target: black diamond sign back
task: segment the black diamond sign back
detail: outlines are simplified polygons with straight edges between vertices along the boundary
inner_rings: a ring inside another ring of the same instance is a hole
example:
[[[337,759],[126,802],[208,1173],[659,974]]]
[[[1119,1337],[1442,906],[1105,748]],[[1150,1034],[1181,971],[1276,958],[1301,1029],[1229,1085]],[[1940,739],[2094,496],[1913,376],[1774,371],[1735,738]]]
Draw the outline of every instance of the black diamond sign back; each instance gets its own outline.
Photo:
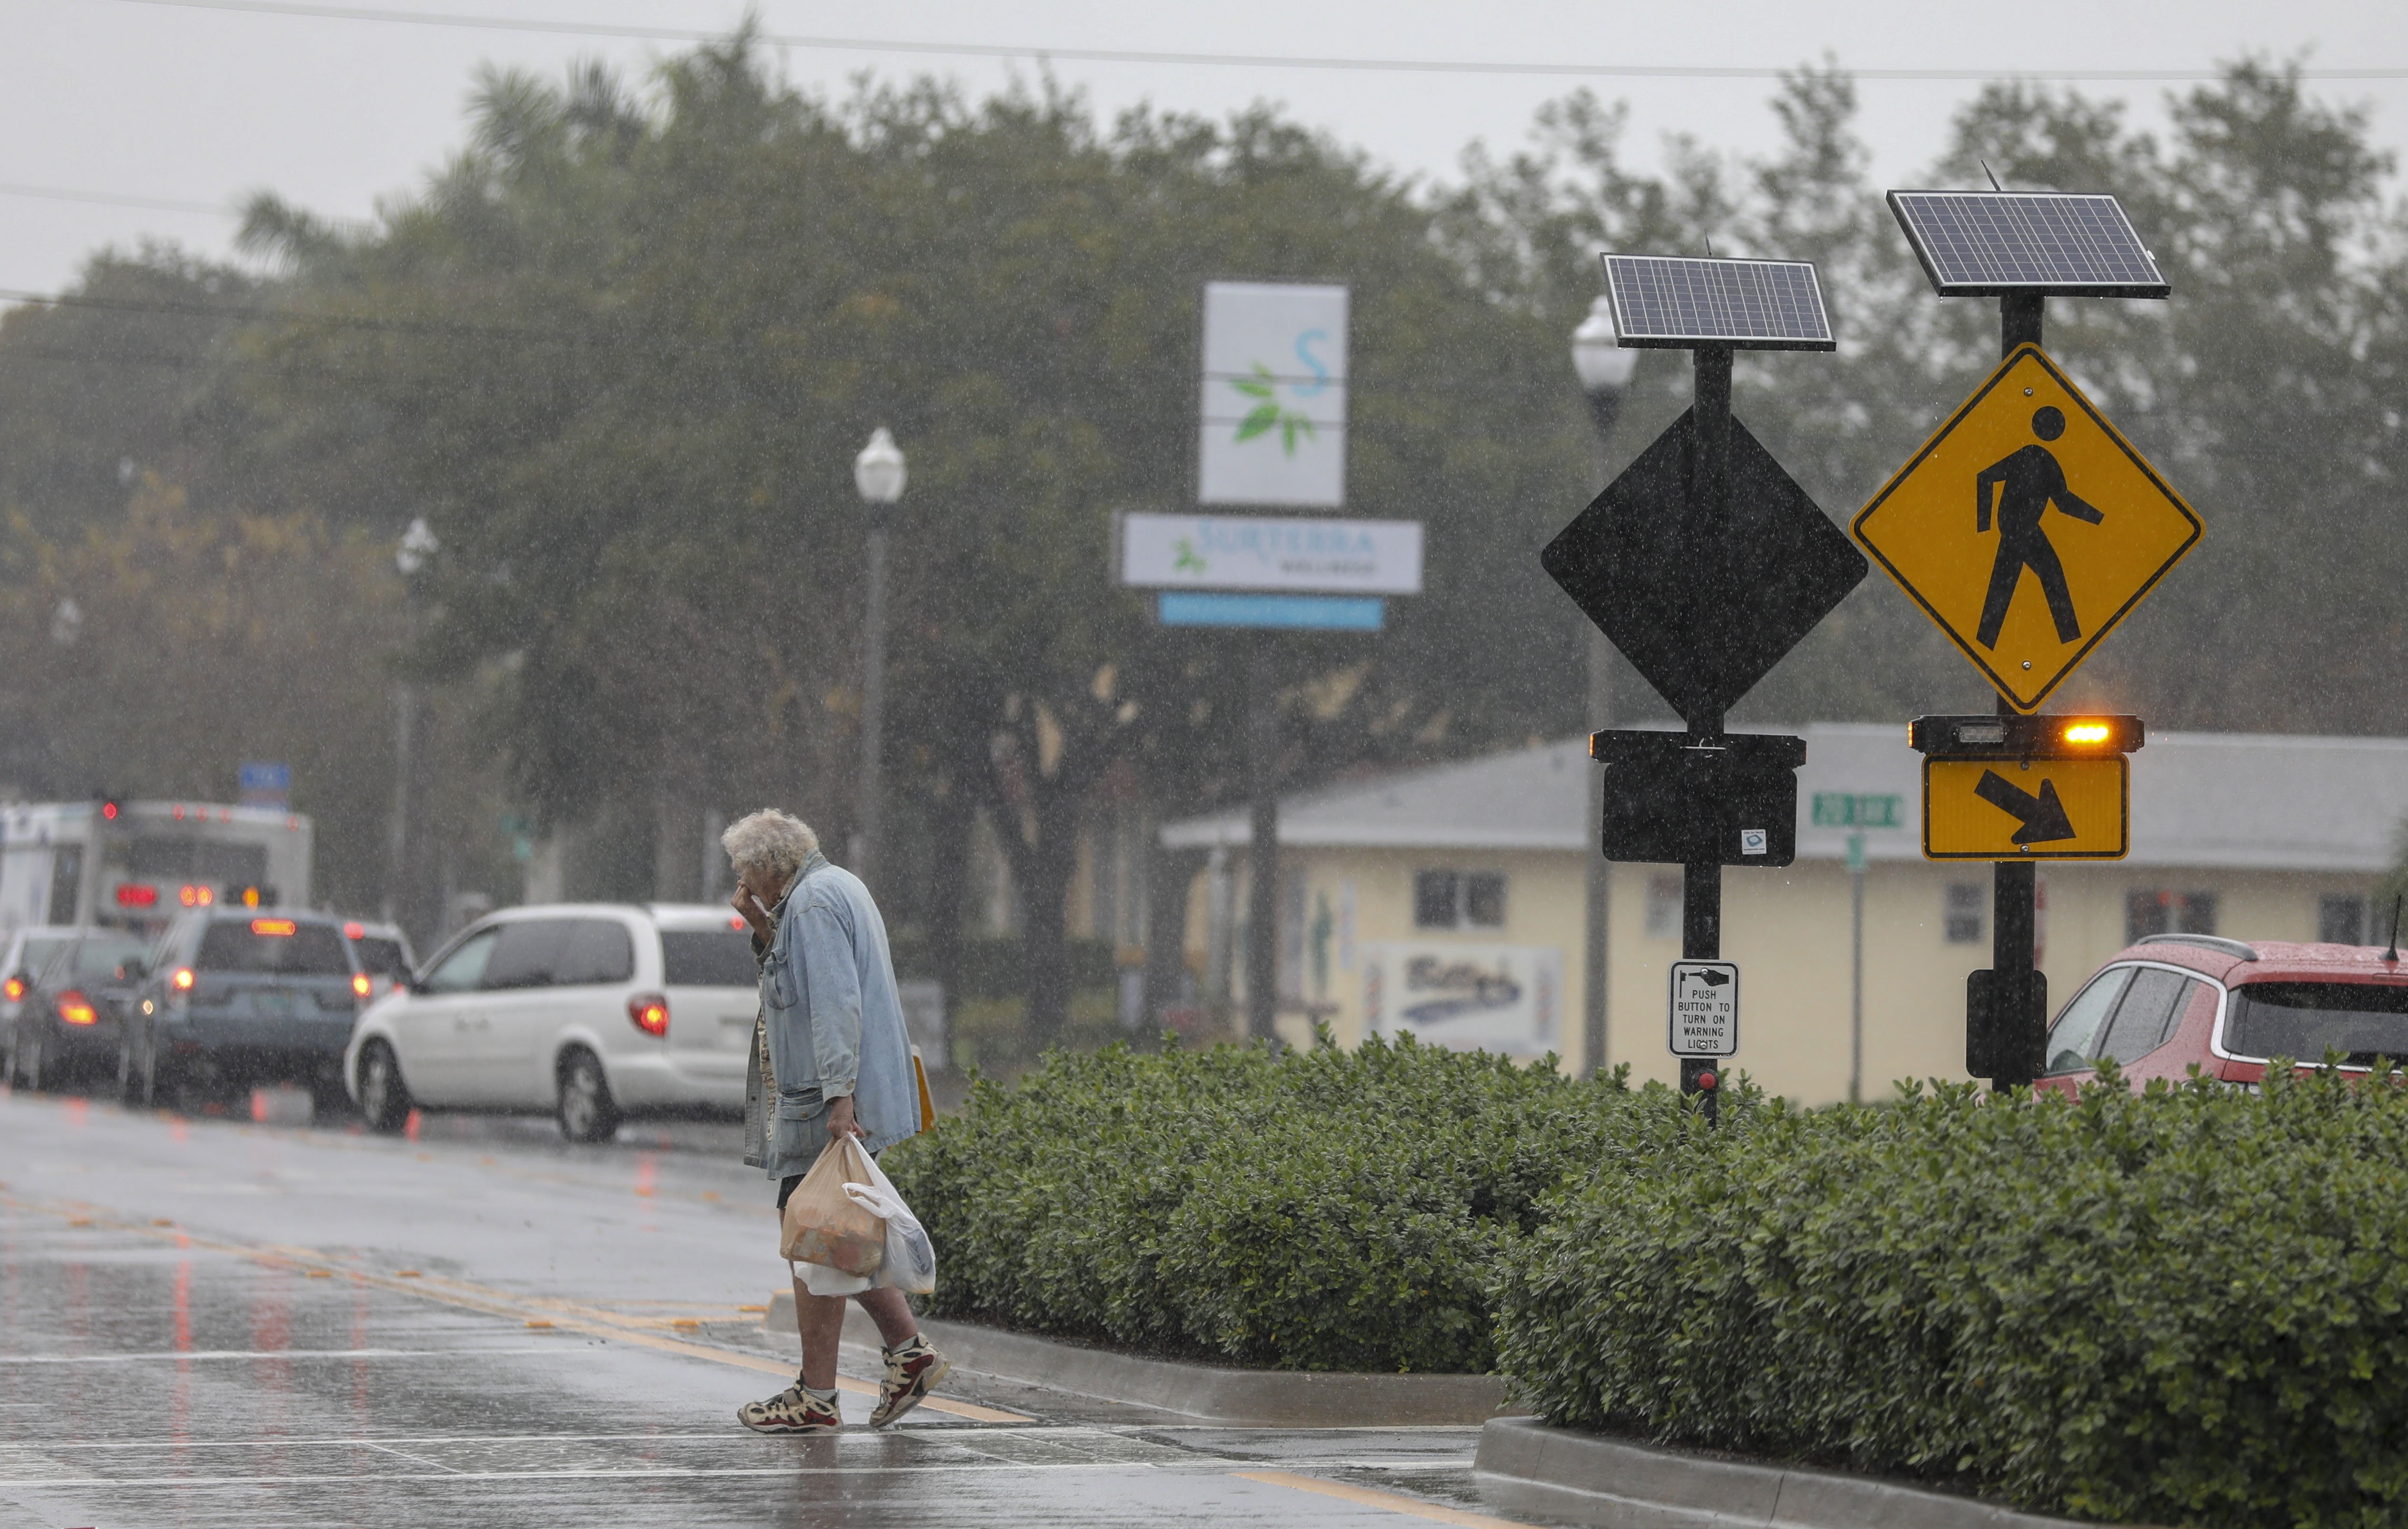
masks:
[[[1727,509],[1719,530],[1692,533],[1689,486],[1696,435],[1692,413],[1685,412],[1543,550],[1541,564],[1609,639],[1684,719],[1707,710],[1718,716],[1749,690],[1868,575],[1866,559],[1735,417],[1730,421]]]

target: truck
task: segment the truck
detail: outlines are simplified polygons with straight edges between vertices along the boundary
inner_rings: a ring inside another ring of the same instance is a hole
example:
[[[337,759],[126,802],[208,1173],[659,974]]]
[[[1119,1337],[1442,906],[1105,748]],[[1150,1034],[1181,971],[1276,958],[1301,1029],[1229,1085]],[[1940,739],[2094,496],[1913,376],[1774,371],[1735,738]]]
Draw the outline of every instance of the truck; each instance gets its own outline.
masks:
[[[34,925],[106,925],[155,935],[179,912],[222,904],[253,907],[310,906],[311,820],[285,809],[179,800],[99,799],[79,802],[0,803],[0,941],[17,928]]]

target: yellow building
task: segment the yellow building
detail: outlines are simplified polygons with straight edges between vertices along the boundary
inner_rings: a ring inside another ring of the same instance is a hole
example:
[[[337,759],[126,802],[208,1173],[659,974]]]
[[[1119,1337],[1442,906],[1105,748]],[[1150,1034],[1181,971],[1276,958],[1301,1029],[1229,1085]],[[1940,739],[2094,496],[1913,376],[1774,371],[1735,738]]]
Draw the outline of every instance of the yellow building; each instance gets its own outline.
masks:
[[[1586,867],[1597,836],[1587,817],[1584,739],[1297,794],[1282,802],[1281,1034],[1302,1043],[1318,1019],[1350,1046],[1372,1030],[1535,1056],[1551,1050],[1584,1065]],[[1850,1091],[1856,1003],[1851,835],[1863,835],[1861,1085],[1870,1099],[1901,1078],[1962,1079],[1965,975],[1990,963],[1989,865],[1924,861],[1919,849],[1921,757],[1907,748],[1903,724],[1751,728],[1805,736],[1796,863],[1785,868],[1725,871],[1723,954],[1742,966],[1741,1067],[1766,1087],[1811,1104],[1844,1098]],[[2054,1003],[2064,1001],[2100,963],[2141,935],[2173,930],[2285,940],[2383,938],[2389,913],[2369,906],[2408,817],[2408,739],[2157,733],[2131,761],[2131,855],[2122,862],[2046,864],[2041,870],[2040,956]],[[1630,1064],[1635,1079],[1677,1078],[1667,1046],[1668,965],[1680,955],[1681,878],[1678,866],[1615,865],[1609,879],[1605,1063]],[[1218,851],[1189,902],[1188,962],[1241,975],[1247,816],[1236,811],[1167,824],[1165,847]]]

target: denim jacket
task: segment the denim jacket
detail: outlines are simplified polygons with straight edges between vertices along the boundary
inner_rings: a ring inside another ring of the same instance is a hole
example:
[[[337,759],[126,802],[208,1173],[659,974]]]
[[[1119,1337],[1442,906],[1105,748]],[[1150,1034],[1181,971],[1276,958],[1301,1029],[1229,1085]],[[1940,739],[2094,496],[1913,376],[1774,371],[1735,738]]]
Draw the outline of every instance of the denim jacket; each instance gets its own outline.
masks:
[[[776,933],[761,955],[760,1007],[747,1088],[747,1162],[777,1179],[806,1171],[827,1143],[825,1113],[829,1099],[851,1095],[867,1150],[875,1152],[914,1135],[920,1128],[918,1089],[882,918],[860,879],[813,853],[775,907]]]

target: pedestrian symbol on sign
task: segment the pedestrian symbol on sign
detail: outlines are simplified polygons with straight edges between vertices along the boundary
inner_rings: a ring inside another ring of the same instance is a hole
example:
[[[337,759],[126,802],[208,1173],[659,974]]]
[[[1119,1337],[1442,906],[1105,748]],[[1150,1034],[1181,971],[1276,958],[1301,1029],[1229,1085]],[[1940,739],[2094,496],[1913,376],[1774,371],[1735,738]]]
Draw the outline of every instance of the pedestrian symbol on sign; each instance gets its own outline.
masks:
[[[2024,569],[2028,567],[2039,580],[2060,643],[2072,643],[2082,635],[2063,569],[2041,521],[2052,502],[2065,514],[2091,524],[2102,523],[2103,513],[2070,492],[2062,467],[2045,445],[2027,444],[1977,476],[1977,532],[1987,534],[1993,518],[1994,488],[2004,491],[1995,506],[2000,537],[1977,637],[1982,646],[1994,650]],[[2031,416],[2032,432],[2042,442],[2054,441],[2065,433],[2065,415],[2054,406],[2043,406]]]

